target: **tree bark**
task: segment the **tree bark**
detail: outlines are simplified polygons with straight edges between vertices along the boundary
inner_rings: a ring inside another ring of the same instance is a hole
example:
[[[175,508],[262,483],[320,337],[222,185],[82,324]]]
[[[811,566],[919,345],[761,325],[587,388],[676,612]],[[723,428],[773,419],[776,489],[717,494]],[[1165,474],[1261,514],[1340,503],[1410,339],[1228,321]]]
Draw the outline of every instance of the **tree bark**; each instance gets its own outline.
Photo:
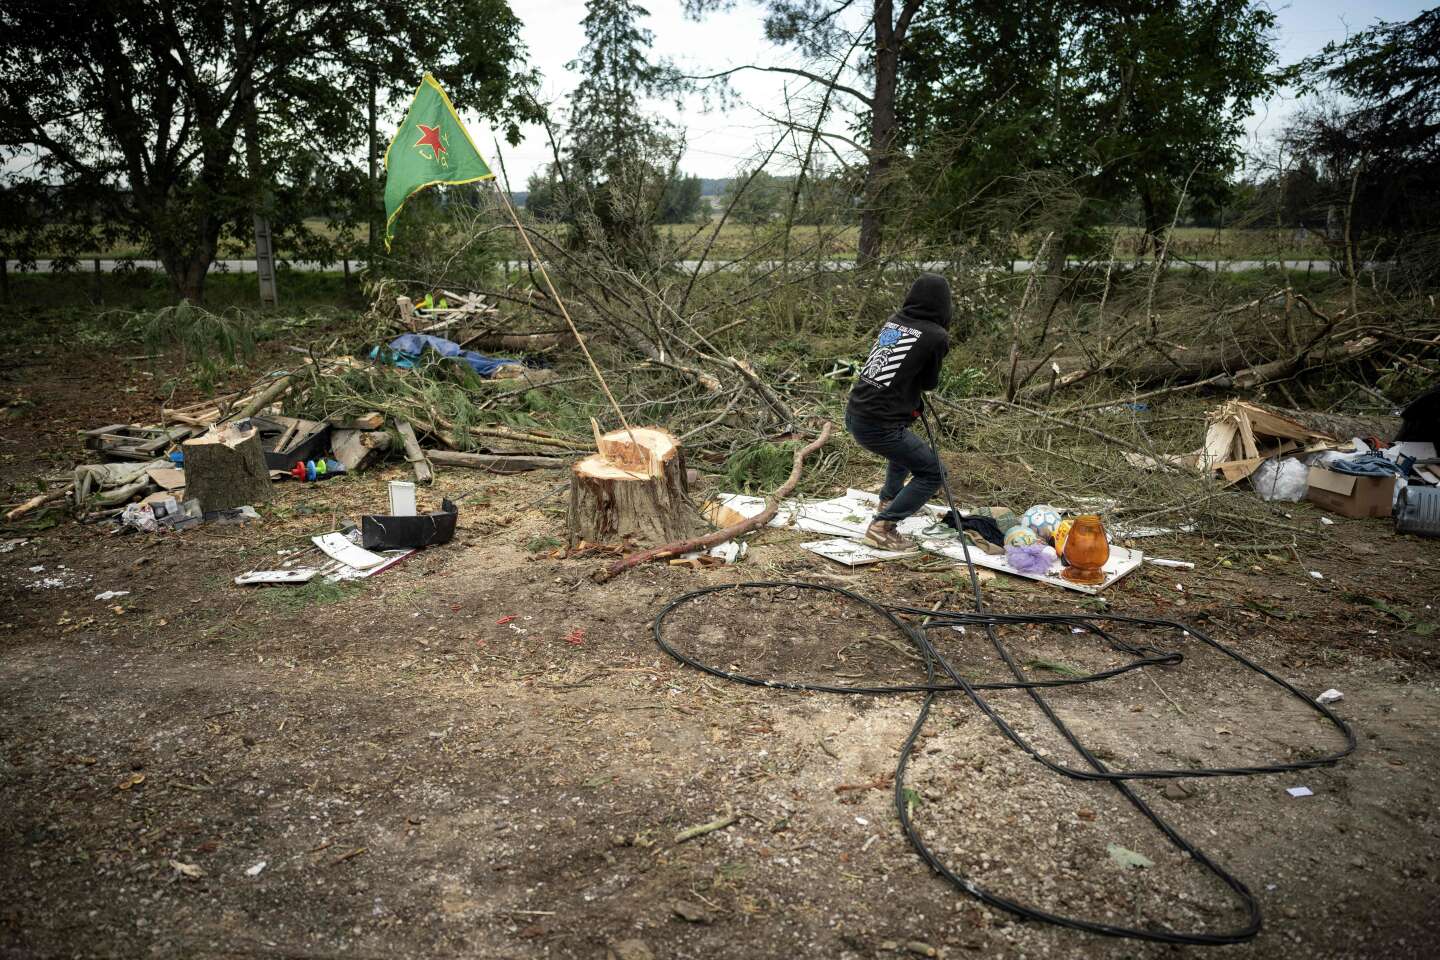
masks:
[[[685,462],[677,440],[667,432],[652,427],[613,431],[598,438],[599,452],[572,465],[571,490],[569,509],[569,540],[572,547],[582,540],[609,544],[630,538],[641,543],[661,543],[694,536],[708,527],[689,501]]]
[[[197,499],[205,513],[268,501],[272,495],[271,484],[257,430],[244,431],[225,425],[203,436],[182,443],[187,496]]]
[[[869,159],[864,184],[857,260],[862,266],[876,261],[880,257],[884,220],[883,205],[886,179],[891,168],[896,128],[895,99],[898,82],[898,43],[893,16],[893,0],[877,0],[873,9],[875,80],[870,116]]]
[[[627,555],[595,573],[593,579],[603,582],[632,567],[651,561],[670,558],[694,550],[705,550],[767,525],[776,514],[781,501],[792,492],[798,484],[805,458],[829,441],[834,426],[826,420],[817,439],[795,451],[790,475],[767,499],[765,510],[756,516],[699,537],[671,542],[643,551]]]

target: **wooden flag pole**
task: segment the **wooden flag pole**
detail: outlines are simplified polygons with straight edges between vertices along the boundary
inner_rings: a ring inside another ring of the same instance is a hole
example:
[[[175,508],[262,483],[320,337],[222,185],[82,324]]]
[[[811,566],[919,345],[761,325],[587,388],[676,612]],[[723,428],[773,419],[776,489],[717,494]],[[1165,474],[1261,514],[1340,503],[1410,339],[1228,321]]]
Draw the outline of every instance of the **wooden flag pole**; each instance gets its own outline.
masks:
[[[548,292],[559,308],[587,361],[623,426],[635,441],[633,432],[620,406],[613,395],[601,371],[592,356],[583,337],[569,314],[566,306],[560,297],[525,229],[521,223],[508,195],[508,191],[502,188],[497,181],[493,181],[505,207],[524,242],[526,247],[537,266],[546,285]]]

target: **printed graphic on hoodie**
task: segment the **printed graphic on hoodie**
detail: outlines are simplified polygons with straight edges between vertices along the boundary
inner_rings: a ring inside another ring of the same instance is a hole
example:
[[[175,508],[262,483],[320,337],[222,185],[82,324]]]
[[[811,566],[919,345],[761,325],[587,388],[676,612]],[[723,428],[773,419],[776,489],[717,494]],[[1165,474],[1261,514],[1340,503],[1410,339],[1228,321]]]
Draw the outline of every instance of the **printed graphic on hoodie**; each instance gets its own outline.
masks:
[[[876,387],[883,388],[888,387],[906,356],[921,336],[920,330],[888,321],[882,328],[861,372],[862,379]]]

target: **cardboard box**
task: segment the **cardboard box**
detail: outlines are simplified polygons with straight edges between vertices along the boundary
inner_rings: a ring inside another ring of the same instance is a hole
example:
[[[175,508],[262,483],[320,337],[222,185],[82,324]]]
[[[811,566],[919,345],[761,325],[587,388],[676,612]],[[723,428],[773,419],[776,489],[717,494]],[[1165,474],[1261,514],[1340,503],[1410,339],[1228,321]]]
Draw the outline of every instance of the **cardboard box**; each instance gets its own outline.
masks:
[[[1311,466],[1308,475],[1309,489],[1306,498],[1325,509],[1351,518],[1380,517],[1387,518],[1392,515],[1395,477],[1366,477],[1336,472],[1317,466]]]

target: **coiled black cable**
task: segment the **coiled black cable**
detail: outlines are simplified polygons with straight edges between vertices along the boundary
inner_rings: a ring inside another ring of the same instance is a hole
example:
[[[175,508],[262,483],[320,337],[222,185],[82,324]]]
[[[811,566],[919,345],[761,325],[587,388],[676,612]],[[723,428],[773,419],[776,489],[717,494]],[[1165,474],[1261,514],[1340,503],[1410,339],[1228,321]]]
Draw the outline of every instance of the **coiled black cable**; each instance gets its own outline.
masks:
[[[1358,745],[1352,729],[1328,707],[1305,695],[1293,685],[1233,649],[1178,621],[1107,614],[1004,614],[987,612],[964,535],[960,537],[974,599],[974,612],[932,610],[902,605],[883,605],[842,587],[796,581],[758,581],[710,586],[675,597],[656,614],[651,627],[658,646],[678,662],[729,681],[777,689],[838,694],[876,695],[923,692],[922,707],[901,749],[894,778],[894,802],[905,835],[922,859],[941,877],[985,903],[1021,917],[1097,934],[1178,944],[1207,945],[1232,944],[1252,939],[1263,926],[1259,903],[1246,885],[1175,830],[1132,789],[1127,781],[1199,777],[1245,776],[1302,770],[1332,764],[1351,753]],[[1233,931],[1218,933],[1132,928],[1065,916],[1015,901],[983,888],[945,864],[924,842],[911,820],[904,779],[915,746],[937,696],[960,691],[1021,750],[1050,769],[1072,779],[1108,782],[1174,844],[1238,895],[1248,916],[1245,923]],[[1338,730],[1346,742],[1340,750],[1314,759],[1241,767],[1111,771],[1069,728],[1041,694],[1047,688],[1093,683],[1152,665],[1179,665],[1184,655],[1128,643],[1114,636],[1100,624],[1180,631],[1271,681],[1321,715]],[[907,637],[924,662],[925,683],[870,686],[819,684],[764,679],[729,671],[697,660],[672,646],[664,636],[665,621],[676,609],[699,598],[723,591],[790,588],[832,593],[867,607]],[[1080,630],[1100,637],[1114,650],[1130,654],[1134,659],[1120,666],[1083,676],[1031,681],[996,631],[997,626],[1026,624]],[[1091,768],[1079,769],[1052,761],[1015,730],[981,694],[988,690],[1024,690],[1058,732]],[[932,644],[926,631],[957,626],[980,626],[1015,680],[980,683],[968,682]],[[923,421],[932,449],[938,450],[928,416]],[[949,509],[955,510],[947,478],[941,482]],[[901,619],[901,614],[927,618],[919,626]],[[937,667],[950,682],[937,680]]]

